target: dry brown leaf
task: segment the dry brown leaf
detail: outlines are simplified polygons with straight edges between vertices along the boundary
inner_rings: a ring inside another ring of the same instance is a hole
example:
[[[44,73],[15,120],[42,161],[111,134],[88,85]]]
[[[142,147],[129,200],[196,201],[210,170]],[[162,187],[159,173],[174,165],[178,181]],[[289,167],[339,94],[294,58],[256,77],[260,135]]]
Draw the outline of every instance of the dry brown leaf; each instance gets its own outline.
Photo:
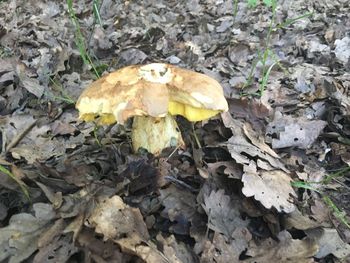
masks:
[[[272,148],[276,149],[280,148],[293,147],[298,147],[303,149],[307,149],[317,138],[327,124],[325,121],[319,120],[311,120],[303,118],[293,118],[287,115],[283,116],[280,112],[276,112],[274,119],[271,123],[268,124],[266,132],[268,135],[272,137]]]
[[[63,201],[61,206],[58,210],[59,215],[63,218],[70,218],[78,216],[81,216],[87,208],[92,197],[90,194],[95,189],[91,189],[97,185],[93,185],[89,191],[85,188],[83,188],[77,192],[76,192],[72,194],[63,196]],[[75,220],[78,218],[74,219]]]
[[[64,229],[63,233],[68,233],[73,232],[73,240],[75,243],[75,241],[80,233],[83,227],[85,216],[85,214],[81,213],[73,219],[68,226]]]
[[[160,234],[158,234],[156,238],[157,238],[157,241],[161,244],[163,253],[166,258],[169,259],[169,262],[174,263],[190,263],[195,262],[195,257],[193,253],[192,254],[189,246],[188,246],[184,243],[176,240],[174,236],[172,235],[168,237],[164,237]]]
[[[251,142],[251,143],[260,149],[264,152],[269,154],[271,156],[278,159],[280,158],[277,153],[273,150],[272,150],[270,146],[265,143],[264,138],[260,135],[257,134],[257,133],[252,127],[249,123],[244,123],[243,128],[244,133],[248,138]]]
[[[316,242],[311,239],[307,238],[301,240],[297,239],[293,239],[289,232],[283,231],[277,235],[278,241],[269,238],[260,244],[253,242],[249,247],[246,254],[252,257],[245,261],[251,263],[257,262],[262,263],[280,262],[283,263],[311,263],[315,261],[311,258],[316,254],[318,247]]]
[[[204,249],[201,256],[201,263],[210,263],[214,262],[219,263],[226,263],[231,262],[229,263],[243,262],[239,260],[239,259],[242,252],[248,247],[248,243],[251,239],[251,235],[247,229],[240,231],[244,234],[238,235],[236,239],[228,241],[224,236],[218,233],[214,233],[214,236],[212,241],[207,240],[204,245]]]
[[[36,183],[41,189],[44,193],[45,195],[52,204],[55,209],[59,208],[62,204],[63,200],[62,196],[62,192],[55,192],[49,187],[39,182],[36,182]]]
[[[51,124],[52,135],[54,136],[59,135],[66,135],[70,134],[70,135],[74,134],[74,133],[77,129],[71,125],[67,123],[63,122],[59,120],[57,120]]]
[[[319,248],[315,257],[318,258],[322,258],[330,254],[332,254],[340,259],[349,259],[350,255],[350,245],[344,242],[340,237],[336,229],[324,228],[314,228],[316,229],[305,230],[308,237],[315,239],[317,244],[318,244]]]
[[[216,191],[211,191],[210,195],[204,195],[204,203],[202,206],[208,216],[208,227],[213,230],[220,233],[224,234],[228,238],[232,238],[234,231],[238,228],[242,228],[247,226],[248,222],[242,219],[241,220],[238,203],[233,202],[230,198],[230,196],[224,194],[224,190],[220,190]]]
[[[92,213],[86,221],[86,225],[94,227],[97,233],[103,234],[105,240],[111,239],[116,240],[126,235],[127,236],[134,232],[140,239],[144,240],[148,240],[149,236],[148,231],[146,225],[143,220],[142,216],[139,209],[130,207],[124,203],[120,197],[115,195],[113,197],[100,200],[97,205],[94,209]]]
[[[233,161],[223,161],[221,162],[209,163],[207,164],[210,174],[217,176],[220,174],[224,174],[228,176],[228,178],[241,179],[242,174],[241,167],[241,166],[237,164]]]
[[[0,228],[0,261],[2,262],[8,258],[9,258],[9,262],[21,262],[27,258],[38,249],[38,242],[40,237],[46,230],[50,226],[50,222],[56,215],[51,205],[42,203],[37,203],[33,205],[35,215],[24,213],[15,214],[11,218],[7,227]]]
[[[273,207],[277,209],[277,211],[289,213],[294,211],[295,207],[293,203],[291,197],[296,195],[290,183],[292,181],[288,174],[280,170],[269,171],[257,170],[255,163],[252,160],[249,165],[244,166],[244,173],[242,177],[242,181],[244,185],[242,189],[243,194],[248,197],[253,197],[257,200],[261,202],[266,208],[270,209]]]
[[[326,226],[330,227],[331,223],[330,221],[330,217],[331,211],[330,212],[331,207],[327,206],[322,199],[315,199],[314,201],[314,205],[313,205],[310,207],[312,214],[311,216],[318,222],[322,223],[322,226],[326,227]]]
[[[53,156],[60,156],[64,154],[67,148],[75,148],[76,146],[84,141],[84,136],[81,134],[77,136],[72,136],[67,139],[61,137],[59,138],[51,138],[48,134],[51,130],[50,125],[45,124],[39,127],[39,125],[35,125],[36,121],[31,115],[25,114],[18,115],[15,115],[4,117],[0,120],[0,128],[3,132],[5,149],[10,151],[13,157],[17,159],[24,157],[30,165],[31,164],[38,160],[45,160],[50,158]]]
[[[65,226],[65,223],[63,219],[61,218],[60,218],[55,221],[55,222],[48,230],[41,235],[38,241],[38,247],[41,248],[45,246],[51,242],[54,238],[62,233]]]
[[[165,207],[161,214],[164,217],[175,223],[169,230],[175,233],[182,234],[187,234],[189,229],[190,221],[196,213],[196,196],[188,190],[184,189],[178,188],[174,185],[170,185],[169,187],[160,190],[162,205]]]
[[[321,223],[314,220],[306,215],[304,215],[297,209],[296,209],[290,213],[285,215],[284,220],[284,225],[286,229],[290,229],[294,228],[296,229],[303,230],[319,227]]]
[[[72,255],[76,253],[78,249],[74,244],[70,235],[66,236],[62,236],[61,238],[57,238],[53,240],[52,239],[52,243],[47,243],[46,246],[40,248],[38,252],[35,256],[33,260],[33,263],[50,263],[67,262]]]
[[[335,48],[334,52],[338,60],[342,62],[344,64],[348,63],[348,61],[350,57],[350,49],[349,51],[350,43],[350,37],[347,36],[341,39],[336,39],[334,43],[335,44]]]
[[[85,224],[91,227],[95,227],[95,231],[103,235],[104,240],[112,240],[121,246],[122,250],[130,254],[136,255],[148,263],[159,262],[167,262],[165,257],[149,242],[149,236],[147,228],[139,209],[131,207],[125,204],[119,196],[116,195],[109,198],[102,198],[98,203],[89,217],[85,222]]]
[[[253,141],[267,150],[268,148],[267,152],[252,144],[248,138],[243,134],[244,128],[244,124],[238,120],[234,119],[229,113],[226,112],[221,114],[225,126],[231,129],[233,136],[229,139],[227,143],[227,147],[232,157],[237,163],[244,164],[249,164],[250,160],[247,156],[248,154],[252,158],[258,158],[267,161],[271,166],[288,172],[283,163],[279,159],[273,151],[265,144],[261,142],[258,143],[259,140],[257,138]],[[248,132],[249,136],[253,138],[252,132]],[[248,127],[246,126],[246,132]],[[270,153],[273,155],[271,157]]]
[[[228,100],[229,106],[229,112],[234,116],[239,118],[243,118],[247,121],[249,121],[254,129],[259,130],[264,126],[263,120],[270,115],[270,110],[267,106],[263,104],[261,100],[252,99],[250,100],[245,98],[242,98],[238,99],[232,99]]]
[[[112,241],[103,242],[100,238],[96,237],[95,231],[84,229],[79,235],[77,239],[78,244],[84,249],[88,250],[87,256],[91,255],[92,258],[99,257],[100,261],[95,261],[98,262],[126,262],[122,260],[129,256],[121,253],[119,246]]]
[[[36,78],[32,78],[28,76],[27,77],[26,70],[27,72],[26,65],[23,63],[18,63],[16,68],[16,72],[19,79],[21,85],[31,93],[35,95],[38,99],[39,98],[43,95],[45,88],[44,86],[40,84],[39,80]]]
[[[136,234],[138,233],[132,232],[128,237],[117,240],[115,242],[120,245],[121,248],[123,252],[128,252],[126,253],[137,255],[147,263],[153,263],[157,262],[162,263],[167,263],[171,262],[165,255],[158,251],[156,247],[153,244],[149,242],[145,243],[145,241],[140,239],[139,235]]]
[[[2,117],[0,119],[0,128],[2,132],[3,140],[2,151],[7,150],[9,145],[13,144],[13,143],[20,134],[25,132],[25,130],[30,128],[35,122],[36,121],[33,116],[32,116],[28,114],[19,114],[17,115],[8,116]]]

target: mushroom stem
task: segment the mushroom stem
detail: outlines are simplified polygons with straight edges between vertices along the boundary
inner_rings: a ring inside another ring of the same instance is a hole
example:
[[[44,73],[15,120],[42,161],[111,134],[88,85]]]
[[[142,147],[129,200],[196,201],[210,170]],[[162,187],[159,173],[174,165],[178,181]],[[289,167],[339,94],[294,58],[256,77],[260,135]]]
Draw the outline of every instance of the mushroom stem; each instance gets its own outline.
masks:
[[[161,118],[145,116],[135,116],[133,120],[132,133],[131,135],[132,139],[133,148],[135,152],[140,148],[144,148],[149,152],[153,154],[159,154],[164,148],[169,147],[183,146],[184,144],[181,134],[180,130],[176,122],[172,116],[168,114],[164,117]]]

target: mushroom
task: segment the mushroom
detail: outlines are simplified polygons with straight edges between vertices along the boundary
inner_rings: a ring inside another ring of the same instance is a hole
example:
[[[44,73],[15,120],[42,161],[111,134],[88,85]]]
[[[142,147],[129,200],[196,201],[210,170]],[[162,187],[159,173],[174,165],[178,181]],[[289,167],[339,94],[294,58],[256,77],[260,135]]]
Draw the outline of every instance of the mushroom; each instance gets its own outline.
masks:
[[[146,148],[150,153],[158,154],[165,148],[171,146],[183,146],[184,144],[180,131],[173,116],[181,115],[190,121],[202,121],[228,109],[228,105],[221,86],[217,81],[203,74],[162,63],[153,63],[146,65],[134,65],[125,67],[106,75],[90,84],[82,93],[75,106],[79,111],[79,118],[85,121],[91,121],[95,120],[100,124],[112,124],[116,122],[122,124],[130,117],[134,117],[132,128],[132,140],[133,148],[136,152],[140,148]]]

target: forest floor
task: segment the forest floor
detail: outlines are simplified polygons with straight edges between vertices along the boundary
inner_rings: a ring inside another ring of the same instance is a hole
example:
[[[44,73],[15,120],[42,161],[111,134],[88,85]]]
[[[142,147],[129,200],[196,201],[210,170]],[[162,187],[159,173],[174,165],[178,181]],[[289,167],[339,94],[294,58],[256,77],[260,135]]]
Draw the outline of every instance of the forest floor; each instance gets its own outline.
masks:
[[[350,262],[350,34],[350,4],[348,0],[277,1],[277,6],[252,1],[202,0],[89,1],[1,0],[0,5],[0,116],[1,141],[0,170],[0,262],[175,262],[179,263],[292,262]],[[185,149],[165,149],[159,157],[144,153],[133,153],[130,141],[130,125],[99,126],[79,120],[75,102],[83,90],[99,76],[128,65],[164,62],[203,73],[221,82],[230,110],[207,121],[191,124],[182,117],[177,119],[186,144]]]

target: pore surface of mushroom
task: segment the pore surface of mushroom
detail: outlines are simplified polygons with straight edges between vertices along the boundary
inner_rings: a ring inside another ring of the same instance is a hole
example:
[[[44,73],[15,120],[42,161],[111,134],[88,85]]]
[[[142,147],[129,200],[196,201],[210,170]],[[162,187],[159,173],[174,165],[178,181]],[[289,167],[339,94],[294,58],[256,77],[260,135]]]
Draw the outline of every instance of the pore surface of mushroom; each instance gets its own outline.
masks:
[[[175,115],[182,115],[190,121],[202,121],[228,109],[227,101],[224,97],[221,85],[215,80],[203,74],[162,63],[153,63],[146,65],[132,65],[108,74],[90,84],[82,93],[77,102],[76,107],[79,111],[79,116],[82,120],[89,121],[95,120],[101,124],[112,124],[116,122],[123,124],[129,117],[134,117],[132,129],[132,141],[135,152],[141,147],[154,154],[158,154],[165,148],[171,146],[182,146],[183,142],[180,131],[173,117]]]

